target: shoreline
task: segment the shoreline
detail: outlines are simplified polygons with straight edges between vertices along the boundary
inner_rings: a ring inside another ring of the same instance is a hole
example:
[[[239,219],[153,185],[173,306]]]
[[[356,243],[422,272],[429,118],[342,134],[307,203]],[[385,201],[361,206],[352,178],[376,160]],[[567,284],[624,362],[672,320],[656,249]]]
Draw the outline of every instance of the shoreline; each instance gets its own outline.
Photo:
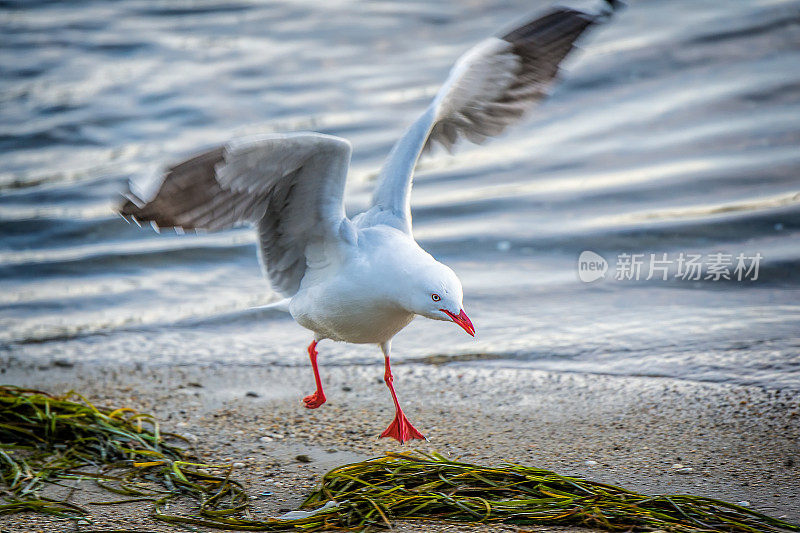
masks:
[[[302,408],[299,400],[314,388],[310,367],[210,365],[169,366],[61,364],[44,367],[13,360],[5,362],[0,382],[61,394],[73,388],[98,405],[133,408],[156,416],[163,430],[188,435],[202,461],[240,463],[237,471],[252,497],[255,516],[275,516],[296,508],[325,472],[340,465],[399,450],[436,451],[469,462],[485,464],[516,462],[617,485],[645,493],[686,493],[726,500],[793,522],[800,522],[800,399],[796,395],[750,387],[678,381],[670,379],[573,374],[452,364],[443,366],[412,363],[395,365],[395,385],[408,418],[430,439],[403,445],[377,437],[394,414],[380,366],[320,366],[328,403],[313,411]],[[144,527],[152,531],[184,530],[148,519],[146,510],[127,505],[93,507],[94,527],[115,525],[114,520],[123,520],[127,527]],[[26,515],[0,517],[0,527],[41,529],[59,519]],[[465,526],[425,523],[422,530],[406,522],[399,531],[469,531]],[[516,531],[510,526],[476,526],[475,531]],[[91,491],[76,491],[73,502],[90,501]]]

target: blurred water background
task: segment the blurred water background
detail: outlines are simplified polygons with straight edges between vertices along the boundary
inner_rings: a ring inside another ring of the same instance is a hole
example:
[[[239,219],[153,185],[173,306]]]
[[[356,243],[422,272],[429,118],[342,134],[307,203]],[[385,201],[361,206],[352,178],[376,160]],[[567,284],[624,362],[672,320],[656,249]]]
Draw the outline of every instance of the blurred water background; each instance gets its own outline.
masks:
[[[525,123],[484,147],[463,146],[455,156],[438,153],[419,165],[413,201],[415,232],[423,247],[454,268],[465,282],[465,307],[479,330],[475,341],[454,326],[418,319],[395,339],[396,360],[436,359],[454,364],[514,366],[569,372],[638,375],[800,389],[800,1],[636,0],[612,22],[592,32],[566,64],[562,83]],[[347,207],[352,214],[366,207],[376,172],[395,139],[431,99],[456,57],[479,40],[547,5],[529,1],[163,1],[141,0],[56,2],[25,0],[0,3],[0,360],[135,362],[150,364],[220,363],[305,365],[310,334],[281,313],[249,310],[275,298],[260,274],[253,233],[248,228],[211,235],[159,234],[127,224],[113,213],[126,180],[148,176],[164,164],[238,135],[277,131],[314,130],[346,137],[355,144]],[[763,255],[756,281],[660,279],[614,280],[618,254],[668,254],[673,260],[681,253]],[[378,348],[328,343],[321,345],[322,364],[381,364]],[[610,261],[606,278],[587,284],[577,279],[577,256],[588,249]]]

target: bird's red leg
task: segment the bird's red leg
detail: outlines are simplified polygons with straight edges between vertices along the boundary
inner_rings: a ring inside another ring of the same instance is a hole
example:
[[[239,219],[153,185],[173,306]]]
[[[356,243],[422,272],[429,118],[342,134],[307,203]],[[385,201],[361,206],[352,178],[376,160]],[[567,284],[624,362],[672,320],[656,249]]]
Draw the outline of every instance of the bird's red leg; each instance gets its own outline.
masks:
[[[303,398],[303,401],[306,408],[312,409],[316,409],[326,402],[326,398],[324,394],[317,364],[317,357],[318,353],[316,350],[317,341],[315,340],[308,346],[308,352],[311,362],[316,384],[316,390],[314,393]]]
[[[389,437],[393,438],[402,444],[407,441],[414,439],[427,440],[408,420],[400,406],[393,385],[393,378],[388,353],[385,353],[385,371],[384,380],[390,391],[392,396],[396,411],[395,417],[393,421],[385,431],[379,437]]]

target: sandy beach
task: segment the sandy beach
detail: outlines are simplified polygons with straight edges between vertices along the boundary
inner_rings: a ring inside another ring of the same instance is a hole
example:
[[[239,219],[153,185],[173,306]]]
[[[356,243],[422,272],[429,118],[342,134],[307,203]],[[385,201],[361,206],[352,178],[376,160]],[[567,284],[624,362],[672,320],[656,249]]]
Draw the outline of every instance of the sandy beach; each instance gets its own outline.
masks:
[[[630,377],[554,373],[457,365],[397,364],[396,383],[409,416],[430,440],[403,445],[375,438],[391,419],[391,404],[378,366],[322,366],[329,402],[318,410],[305,410],[299,400],[313,383],[310,369],[278,366],[74,366],[64,362],[36,367],[11,358],[2,377],[2,382],[56,392],[77,389],[98,405],[129,406],[158,416],[164,430],[180,432],[196,441],[196,453],[207,462],[240,463],[238,473],[253,497],[253,516],[274,516],[295,508],[327,469],[378,455],[387,450],[434,450],[472,462],[494,464],[506,461],[527,464],[623,486],[649,493],[687,493],[746,503],[754,509],[795,521],[800,520],[800,405],[797,396],[745,387]],[[92,528],[126,527],[152,531],[186,531],[148,519],[145,506],[92,507]],[[0,518],[0,527],[7,531],[73,531],[70,521],[22,515]],[[399,524],[397,531],[472,531],[464,525]],[[97,490],[75,491],[71,501],[84,504],[98,497]],[[503,527],[481,526],[473,531],[504,531]]]

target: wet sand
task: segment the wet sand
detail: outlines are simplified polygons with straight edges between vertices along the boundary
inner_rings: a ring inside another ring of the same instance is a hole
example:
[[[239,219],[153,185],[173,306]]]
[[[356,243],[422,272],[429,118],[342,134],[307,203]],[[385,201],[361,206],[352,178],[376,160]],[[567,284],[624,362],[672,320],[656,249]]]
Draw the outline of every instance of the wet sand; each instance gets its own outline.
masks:
[[[300,398],[314,387],[310,369],[278,366],[73,366],[69,363],[35,366],[13,358],[7,359],[0,382],[58,392],[76,389],[101,406],[129,406],[158,416],[164,429],[196,438],[196,452],[205,461],[242,463],[239,474],[253,497],[253,517],[273,516],[296,508],[324,472],[336,466],[401,449],[435,450],[468,461],[483,463],[519,462],[651,493],[689,493],[749,504],[760,511],[800,523],[800,404],[797,395],[748,387],[663,379],[575,374],[456,365],[398,364],[395,370],[397,388],[410,419],[430,440],[403,445],[375,438],[392,419],[391,401],[381,378],[382,366],[321,366],[328,403],[314,412],[301,407]],[[125,527],[151,531],[186,531],[148,519],[146,507],[130,506],[92,507],[93,528]],[[9,531],[73,531],[70,521],[31,516],[0,517],[0,528]],[[405,523],[397,531],[472,531],[463,526]],[[83,504],[98,498],[97,492],[78,490],[70,501]],[[475,531],[516,531],[498,526],[480,526]],[[311,462],[296,459],[304,454]]]

